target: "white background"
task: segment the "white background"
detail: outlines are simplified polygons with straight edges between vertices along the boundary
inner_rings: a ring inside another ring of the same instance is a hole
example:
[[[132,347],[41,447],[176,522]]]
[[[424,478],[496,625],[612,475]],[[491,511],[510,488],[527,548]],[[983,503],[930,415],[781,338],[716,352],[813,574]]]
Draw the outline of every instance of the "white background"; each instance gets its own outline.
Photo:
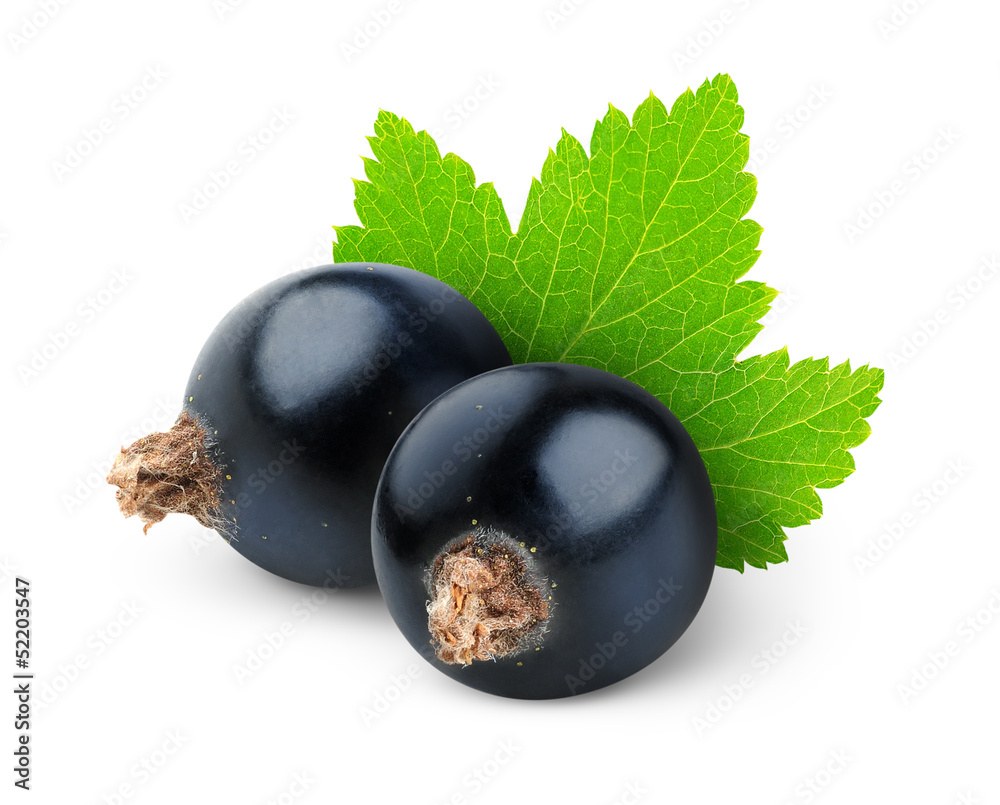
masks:
[[[0,255],[4,278],[5,522],[0,558],[3,673],[12,673],[14,575],[31,579],[35,684],[32,793],[13,796],[48,803],[296,802],[843,803],[999,803],[1000,552],[996,519],[998,280],[987,267],[997,253],[998,5],[984,0],[811,3],[776,0],[678,3],[384,2],[69,2],[9,0],[0,13]],[[521,703],[480,694],[432,671],[397,633],[376,591],[339,592],[315,606],[311,590],[263,573],[188,518],[173,516],[143,537],[139,521],[121,519],[103,475],[119,445],[173,422],[191,363],[217,320],[245,295],[281,273],[329,260],[333,224],[355,223],[352,186],[380,107],[431,130],[497,187],[516,225],[530,181],[564,127],[585,142],[610,101],[629,115],[651,90],[666,102],[721,71],[734,76],[744,108],[760,191],[751,216],[763,225],[762,256],[749,275],[785,292],[748,354],[788,346],[793,360],[816,355],[886,368],[883,400],[847,483],[821,493],[825,517],[788,535],[789,563],[766,570],[718,571],[703,609],[685,636],[661,660],[626,682],[571,700]],[[203,211],[186,219],[182,209],[233,159],[241,169]],[[12,786],[14,696],[3,694],[3,799]],[[92,149],[85,138],[105,117],[112,126]]]

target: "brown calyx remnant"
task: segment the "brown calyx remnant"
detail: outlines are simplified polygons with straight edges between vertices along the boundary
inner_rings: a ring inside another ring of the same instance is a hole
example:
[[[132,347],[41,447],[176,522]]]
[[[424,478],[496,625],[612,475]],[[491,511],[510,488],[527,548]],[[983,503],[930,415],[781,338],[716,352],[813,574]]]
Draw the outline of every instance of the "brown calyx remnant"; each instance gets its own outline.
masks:
[[[431,573],[432,599],[428,606],[430,633],[437,644],[436,656],[444,662],[467,665],[474,660],[487,660],[513,653],[522,648],[527,638],[548,616],[548,605],[535,581],[531,578],[525,563],[515,550],[504,546],[487,535],[483,538],[468,537],[437,557]]]
[[[116,497],[122,513],[126,518],[137,514],[144,524],[144,532],[171,512],[188,513],[204,526],[215,529],[225,528],[225,521],[218,512],[221,469],[212,459],[210,450],[206,444],[206,430],[185,410],[167,433],[158,432],[139,439],[127,448],[122,447],[107,478],[108,483],[118,486]]]

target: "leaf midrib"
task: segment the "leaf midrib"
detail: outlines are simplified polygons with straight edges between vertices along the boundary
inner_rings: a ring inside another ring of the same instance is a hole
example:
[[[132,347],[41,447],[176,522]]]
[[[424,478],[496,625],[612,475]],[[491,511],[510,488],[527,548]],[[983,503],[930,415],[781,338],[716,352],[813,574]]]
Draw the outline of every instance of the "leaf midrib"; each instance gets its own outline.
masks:
[[[723,102],[724,95],[720,92],[718,101],[710,114],[706,115],[704,124],[695,139],[688,153],[686,154],[655,212],[649,219],[644,229],[642,237],[631,258],[597,306],[593,309],[585,322],[571,342],[569,342],[557,360],[564,361],[583,335],[588,332],[595,317],[619,287],[639,255],[647,253],[642,248],[652,227],[678,182],[688,162],[700,143],[705,132]],[[693,227],[669,243],[653,251],[660,251],[669,247],[705,223],[701,220]],[[668,113],[667,126],[673,124]],[[592,161],[592,156],[588,161],[588,171]],[[649,147],[647,143],[647,165]],[[600,272],[600,264],[596,269]],[[642,179],[645,181],[645,171]],[[609,198],[604,199],[609,202]]]

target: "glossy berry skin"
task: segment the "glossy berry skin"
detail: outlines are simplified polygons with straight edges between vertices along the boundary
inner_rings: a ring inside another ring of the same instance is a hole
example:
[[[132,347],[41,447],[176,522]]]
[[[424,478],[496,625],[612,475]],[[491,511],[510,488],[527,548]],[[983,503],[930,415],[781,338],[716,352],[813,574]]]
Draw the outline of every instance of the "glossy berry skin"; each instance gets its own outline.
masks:
[[[601,688],[635,673],[662,655],[690,625],[706,596],[716,563],[717,527],[713,494],[704,464],[687,431],[664,405],[637,385],[604,371],[573,364],[521,364],[492,371],[457,385],[425,408],[405,431],[389,456],[378,488],[372,522],[372,546],[378,582],[392,617],[413,647],[442,672],[476,689],[503,696],[530,699],[566,697]],[[429,581],[436,558],[469,534],[502,532],[548,600],[548,618],[532,631],[520,652],[462,665],[439,660],[428,631]]]
[[[230,545],[257,565],[284,578],[311,585],[356,586],[375,582],[369,546],[371,507],[382,465],[401,431],[426,404],[461,380],[510,363],[510,356],[493,327],[470,301],[439,280],[411,269],[382,264],[338,264],[307,269],[275,280],[245,299],[220,322],[196,360],[185,394],[185,410],[207,425],[224,469],[221,513],[230,524]]]

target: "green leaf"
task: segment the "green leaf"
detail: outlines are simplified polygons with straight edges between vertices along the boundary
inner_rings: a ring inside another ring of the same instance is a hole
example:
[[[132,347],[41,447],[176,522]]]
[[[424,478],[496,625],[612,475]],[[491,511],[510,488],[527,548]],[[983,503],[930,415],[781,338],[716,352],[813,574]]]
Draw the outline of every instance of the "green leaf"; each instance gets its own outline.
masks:
[[[669,110],[651,93],[630,119],[612,106],[595,127],[588,151],[565,130],[532,185],[516,233],[491,182],[477,185],[471,166],[452,153],[442,156],[432,138],[395,115],[380,111],[370,142],[375,159],[364,159],[366,180],[354,183],[360,226],[336,227],[335,262],[391,262],[431,273],[472,299],[496,327],[516,362],[561,361],[596,366],[626,377],[654,393],[681,419],[699,447],[715,489],[719,523],[718,565],[739,569],[787,560],[784,528],[806,524],[823,513],[816,489],[837,486],[855,467],[849,451],[871,432],[865,420],[878,407],[883,371],[865,366],[852,372],[848,363],[830,369],[826,360],[803,360],[790,367],[786,350],[736,361],[762,327],[759,323],[777,292],[759,282],[737,281],[755,264],[761,227],[746,217],[756,193],[756,179],[745,171],[748,147],[736,89],[729,76],[720,75],[694,92],[686,91]]]

